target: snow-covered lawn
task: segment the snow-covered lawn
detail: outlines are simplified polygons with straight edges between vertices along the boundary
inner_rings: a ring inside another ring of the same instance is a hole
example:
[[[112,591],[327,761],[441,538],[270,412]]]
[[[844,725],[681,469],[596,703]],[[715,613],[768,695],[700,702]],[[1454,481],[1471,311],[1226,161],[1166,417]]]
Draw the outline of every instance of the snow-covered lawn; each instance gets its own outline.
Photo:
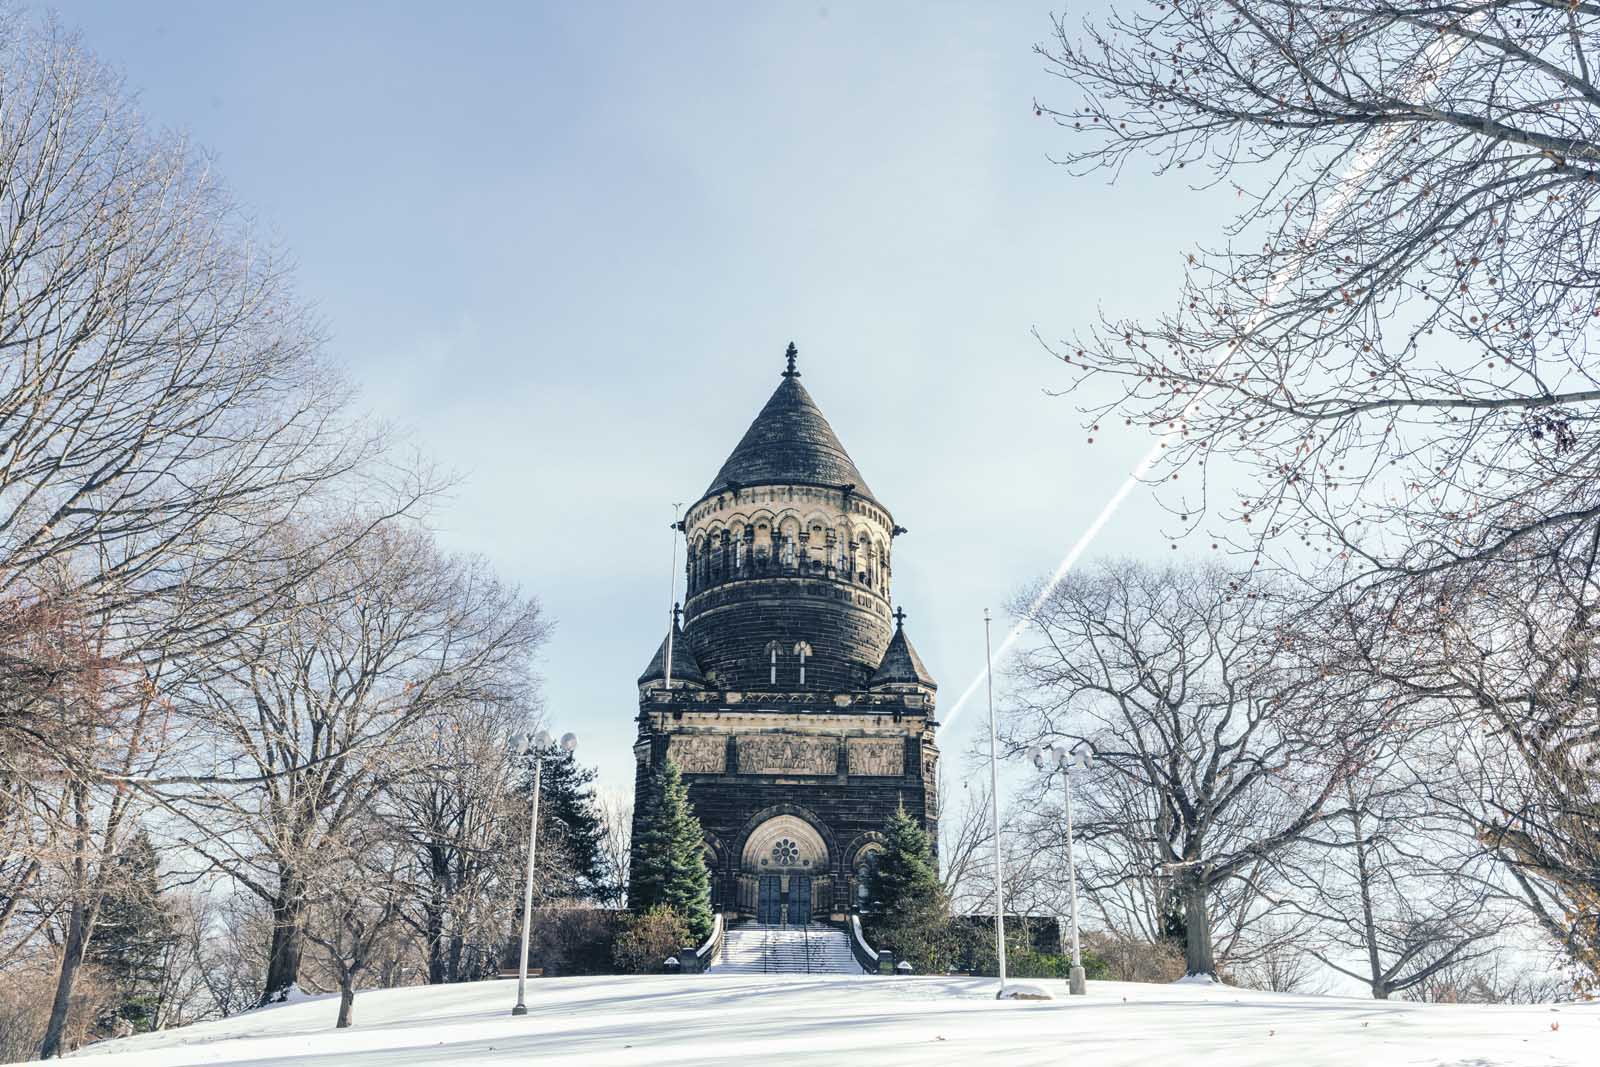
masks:
[[[320,998],[166,1033],[100,1043],[80,1053],[98,1067],[174,1067],[225,1064],[283,1067],[576,1064],[743,1064],[758,1056],[819,1064],[906,1065],[1061,1064],[1066,1060],[1098,1066],[1219,1064],[1288,1067],[1419,1065],[1600,1065],[1600,1005],[1524,1007],[1434,1006],[1340,998],[1266,994],[1219,987],[1091,983],[1091,996],[1067,999],[1064,983],[1047,983],[1061,997],[1053,1002],[995,1001],[995,983],[971,978],[705,976],[547,979],[530,983],[530,1015],[513,1019],[514,981],[365,992],[356,998],[356,1028],[335,1031],[336,998]]]

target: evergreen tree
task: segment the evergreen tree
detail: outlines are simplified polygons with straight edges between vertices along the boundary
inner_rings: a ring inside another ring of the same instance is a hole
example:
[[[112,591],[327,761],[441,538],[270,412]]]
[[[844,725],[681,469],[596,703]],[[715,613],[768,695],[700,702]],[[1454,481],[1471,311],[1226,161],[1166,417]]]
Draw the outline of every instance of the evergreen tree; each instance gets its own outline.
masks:
[[[629,909],[639,917],[658,905],[667,905],[683,917],[697,940],[709,935],[712,925],[709,873],[704,860],[704,833],[691,808],[686,789],[676,766],[670,759],[651,773],[644,796],[636,799],[641,806],[629,888]]]
[[[577,764],[573,753],[565,752],[554,742],[544,750],[526,755],[521,790],[524,797],[529,797],[533,786],[533,758],[542,760],[540,814],[540,866],[546,898],[589,899],[602,903],[613,903],[621,894],[621,887],[611,884],[603,857],[604,828],[594,788],[597,770]]]
[[[175,937],[174,923],[161,902],[157,854],[147,835],[140,831],[118,858],[107,883],[111,888],[101,903],[87,956],[117,991],[101,1021],[107,1024],[120,1017],[142,1032],[155,1026],[160,986],[168,950]]]
[[[1169,888],[1162,894],[1160,906],[1160,935],[1163,940],[1170,941],[1182,952],[1187,940],[1187,923],[1183,901],[1178,894]]]
[[[949,920],[947,900],[940,883],[928,833],[900,807],[891,815],[884,828],[885,844],[868,874],[865,907],[868,930],[876,945],[889,948],[923,972],[945,971],[951,964],[959,942]]]

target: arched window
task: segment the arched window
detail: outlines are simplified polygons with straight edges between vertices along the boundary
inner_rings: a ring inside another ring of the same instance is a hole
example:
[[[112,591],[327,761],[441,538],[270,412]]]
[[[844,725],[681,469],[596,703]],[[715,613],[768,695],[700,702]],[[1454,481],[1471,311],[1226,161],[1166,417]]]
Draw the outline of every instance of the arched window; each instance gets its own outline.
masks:
[[[881,845],[874,843],[863,847],[858,853],[852,879],[855,883],[855,897],[856,905],[859,910],[867,910],[871,879],[877,868],[882,849]]]
[[[782,646],[775,640],[769,642],[766,647],[769,659],[769,685],[776,687],[777,681],[777,669],[778,657]]]
[[[806,660],[814,651],[807,641],[801,640],[794,645],[794,653],[798,658],[799,664],[798,685],[803,688],[806,683]]]

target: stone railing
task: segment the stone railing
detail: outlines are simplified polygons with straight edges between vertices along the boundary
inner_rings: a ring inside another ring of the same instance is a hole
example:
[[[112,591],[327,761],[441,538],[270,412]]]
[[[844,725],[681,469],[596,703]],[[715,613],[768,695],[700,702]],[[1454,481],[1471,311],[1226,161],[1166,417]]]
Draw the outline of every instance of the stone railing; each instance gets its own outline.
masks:
[[[703,973],[709,969],[715,960],[717,953],[721,951],[726,931],[725,916],[720,912],[715,914],[711,933],[701,945],[684,947],[675,957],[669,958],[665,965],[665,969],[672,973],[693,974]]]
[[[866,941],[858,914],[852,913],[849,917],[849,940],[852,953],[857,962],[867,973],[892,975],[897,973],[893,952],[887,949],[875,951]]]

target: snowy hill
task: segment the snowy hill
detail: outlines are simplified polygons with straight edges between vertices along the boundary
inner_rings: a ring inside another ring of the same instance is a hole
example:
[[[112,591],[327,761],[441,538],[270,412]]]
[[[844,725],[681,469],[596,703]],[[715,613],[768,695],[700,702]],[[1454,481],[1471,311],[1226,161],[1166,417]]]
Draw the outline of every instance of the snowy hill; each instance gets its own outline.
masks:
[[[1600,1005],[1525,1007],[1440,1006],[1256,993],[1223,987],[1091,983],[1091,996],[1047,1002],[996,1002],[993,980],[825,976],[702,976],[543,979],[530,984],[530,1015],[513,1019],[514,981],[366,992],[357,996],[355,1028],[335,1032],[336,998],[319,998],[175,1031],[97,1044],[79,1054],[92,1067],[180,1067],[205,1064],[271,1067],[510,1067],[528,1064],[745,1064],[757,1057],[792,1057],[819,1064],[1059,1064],[1069,1058],[1100,1067],[1142,1064],[1227,1064],[1231,1067],[1437,1065],[1488,1067],[1600,1063]]]

